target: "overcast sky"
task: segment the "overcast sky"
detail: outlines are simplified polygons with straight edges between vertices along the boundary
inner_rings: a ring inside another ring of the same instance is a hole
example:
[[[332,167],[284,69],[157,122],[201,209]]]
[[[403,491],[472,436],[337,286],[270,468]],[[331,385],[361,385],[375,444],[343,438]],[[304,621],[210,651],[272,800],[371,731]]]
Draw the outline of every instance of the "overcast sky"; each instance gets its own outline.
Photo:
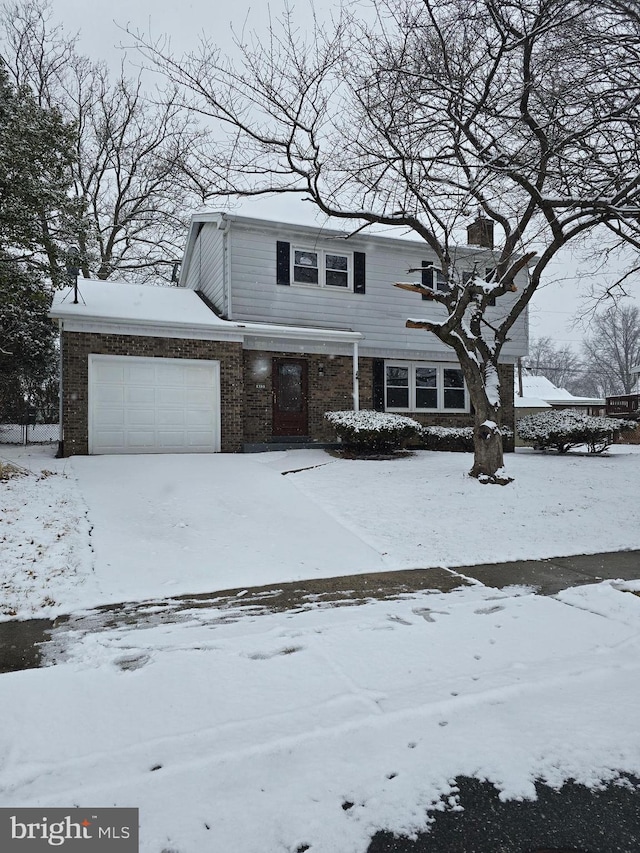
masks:
[[[101,58],[116,66],[121,62],[122,52],[118,47],[130,41],[124,29],[140,30],[155,36],[169,35],[175,54],[195,48],[202,33],[215,42],[226,52],[232,50],[232,27],[239,32],[245,26],[252,30],[266,31],[270,14],[276,19],[283,7],[282,1],[246,0],[131,0],[51,0],[54,17],[70,32],[79,31],[81,50],[96,59]],[[536,294],[530,310],[531,338],[549,335],[559,344],[579,342],[584,334],[584,326],[572,327],[573,318],[583,307],[579,296],[587,282],[588,264],[568,250],[548,276],[549,283]],[[279,197],[274,199],[257,199],[235,206],[234,210],[242,214],[294,222],[318,222],[311,204],[288,198]],[[333,0],[315,0],[315,6],[321,15],[327,14],[334,5]],[[298,15],[308,14],[308,0],[295,3]],[[136,62],[135,52],[127,51],[128,58]],[[640,292],[640,282],[636,282],[634,292],[637,297]]]

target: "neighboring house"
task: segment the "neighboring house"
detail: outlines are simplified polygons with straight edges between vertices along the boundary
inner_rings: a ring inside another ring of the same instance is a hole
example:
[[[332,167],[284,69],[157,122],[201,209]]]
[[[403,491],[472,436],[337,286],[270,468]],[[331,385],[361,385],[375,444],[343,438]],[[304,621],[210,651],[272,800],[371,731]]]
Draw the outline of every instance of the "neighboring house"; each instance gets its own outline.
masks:
[[[522,376],[522,396],[520,397],[518,385],[516,382],[516,394],[520,399],[516,401],[516,406],[519,411],[527,407],[527,400],[534,398],[545,403],[549,406],[556,409],[570,409],[588,414],[597,415],[602,413],[605,402],[603,398],[596,398],[575,396],[563,388],[558,388],[547,377],[536,375],[530,375],[524,372]]]
[[[640,364],[631,367],[630,374],[635,375],[635,393],[614,395],[607,396],[606,401],[606,413],[608,416],[628,418],[637,420],[640,419],[640,390],[638,384],[640,380]]]
[[[365,408],[407,413],[424,423],[456,426],[473,423],[468,394],[454,354],[432,334],[404,326],[408,317],[441,317],[443,307],[392,287],[396,281],[407,280],[408,268],[423,268],[423,281],[437,275],[429,248],[418,241],[358,233],[347,239],[345,232],[204,212],[193,217],[177,289],[79,280],[80,299],[74,304],[72,291],[57,295],[50,314],[60,322],[62,347],[62,422],[64,430],[64,454],[137,452],[240,451],[333,441],[336,437],[322,415],[329,410]],[[504,423],[513,425],[512,389],[515,362],[527,349],[527,313],[519,318],[504,349],[500,375],[502,389],[508,389]],[[483,246],[467,245],[456,250],[455,265],[464,270],[491,268],[492,258],[485,229],[469,228],[470,241],[479,230]],[[502,316],[515,297],[508,293],[489,310],[496,319]]]

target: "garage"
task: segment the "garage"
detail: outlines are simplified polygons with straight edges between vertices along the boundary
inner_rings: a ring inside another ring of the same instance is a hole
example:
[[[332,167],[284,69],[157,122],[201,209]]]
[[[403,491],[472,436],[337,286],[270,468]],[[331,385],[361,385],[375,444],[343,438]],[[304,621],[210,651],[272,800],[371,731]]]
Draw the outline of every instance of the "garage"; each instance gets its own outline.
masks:
[[[88,393],[88,448],[90,454],[220,452],[220,362],[211,360],[105,355],[90,354],[89,358]]]

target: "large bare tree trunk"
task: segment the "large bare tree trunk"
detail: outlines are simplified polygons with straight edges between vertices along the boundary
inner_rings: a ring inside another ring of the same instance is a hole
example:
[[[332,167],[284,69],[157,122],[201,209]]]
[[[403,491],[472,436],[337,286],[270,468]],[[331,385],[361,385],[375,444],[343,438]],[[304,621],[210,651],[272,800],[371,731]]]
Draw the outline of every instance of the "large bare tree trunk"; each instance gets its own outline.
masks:
[[[474,410],[474,462],[469,474],[484,483],[491,483],[505,485],[513,480],[505,474],[501,427],[502,417],[501,390],[497,382],[497,366],[490,363],[479,367],[475,361],[461,357],[461,364],[467,383],[471,400]],[[494,382],[487,381],[487,376],[495,377]]]

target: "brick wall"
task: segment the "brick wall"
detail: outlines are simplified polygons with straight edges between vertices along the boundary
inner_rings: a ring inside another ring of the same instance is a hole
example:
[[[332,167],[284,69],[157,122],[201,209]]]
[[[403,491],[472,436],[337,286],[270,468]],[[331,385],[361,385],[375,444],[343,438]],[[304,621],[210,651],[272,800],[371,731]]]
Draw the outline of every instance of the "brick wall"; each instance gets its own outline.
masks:
[[[242,449],[242,400],[243,396],[242,345],[238,342],[218,342],[214,341],[75,332],[63,332],[62,341],[63,371],[64,380],[63,395],[64,455],[86,455],[88,451],[88,355],[93,354],[216,360],[220,361],[221,403],[221,448],[223,452],[235,452]]]
[[[302,359],[307,362],[309,437],[312,441],[326,442],[335,441],[335,435],[323,416],[325,411],[349,410],[353,409],[353,363],[351,357],[313,354],[303,355],[274,351],[244,351],[244,439],[246,443],[259,443],[272,441],[272,361],[273,357]],[[359,359],[360,383],[360,404],[362,408],[370,408],[372,393],[372,359]]]
[[[304,359],[307,363],[308,375],[308,390],[309,438],[314,441],[327,442],[335,441],[336,435],[323,417],[324,412],[353,409],[352,384],[352,359],[346,356],[300,355],[275,351],[244,351],[244,442],[249,443],[261,443],[272,441],[272,387],[271,366],[273,357]],[[412,417],[424,425],[456,426],[473,426],[473,416],[468,413],[408,413]],[[359,371],[360,409],[371,409],[373,405],[373,358],[359,358]],[[501,365],[499,371],[502,389],[513,389],[514,365]],[[514,419],[513,394],[506,394],[506,402],[503,409],[503,423],[513,429]],[[505,449],[511,450],[512,446],[505,442]]]
[[[272,393],[271,366],[273,357],[305,359],[308,371],[308,390],[309,436],[313,441],[330,442],[335,440],[335,434],[323,417],[325,411],[352,410],[352,357],[312,354],[301,356],[275,351],[243,351],[240,343],[123,335],[63,332],[63,365],[65,381],[63,396],[63,416],[65,443],[65,456],[88,453],[88,355],[95,354],[219,360],[221,364],[221,448],[224,453],[241,451],[243,443],[261,443],[272,441]],[[412,417],[424,424],[448,426],[471,426],[474,420],[470,414],[448,413],[411,413]],[[373,407],[373,358],[359,358],[360,407],[365,410]],[[501,365],[500,378],[503,389],[512,389],[514,369],[512,365]],[[513,427],[514,415],[512,395],[505,395],[507,399],[504,409],[503,424]]]

